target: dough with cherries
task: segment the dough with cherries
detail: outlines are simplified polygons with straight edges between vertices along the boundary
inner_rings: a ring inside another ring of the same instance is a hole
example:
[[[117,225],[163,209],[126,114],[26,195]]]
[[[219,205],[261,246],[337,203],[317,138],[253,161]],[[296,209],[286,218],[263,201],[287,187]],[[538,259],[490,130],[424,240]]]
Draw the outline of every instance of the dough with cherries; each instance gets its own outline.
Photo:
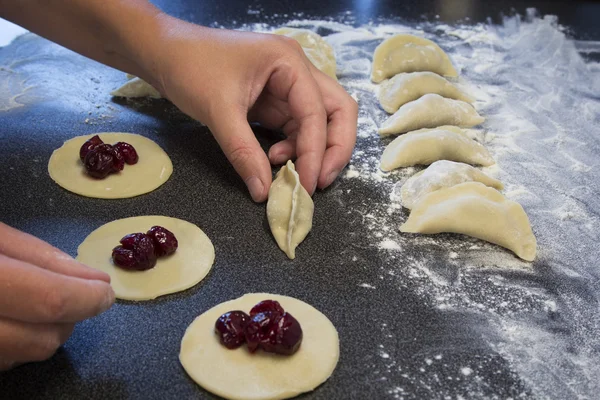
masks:
[[[155,190],[167,181],[172,174],[173,166],[169,157],[160,146],[148,138],[135,134],[115,132],[117,133],[98,133],[99,137],[107,144],[114,144],[118,142],[126,142],[135,147],[139,157],[138,163],[134,165],[126,165],[122,171],[108,175],[105,179],[94,179],[87,174],[79,156],[80,146],[95,134],[76,137],[65,142],[59,149],[55,150],[49,160],[48,171],[51,178],[63,188],[72,192],[86,197],[111,199],[135,197]]]
[[[108,273],[111,278],[111,285],[117,298],[127,300],[150,300],[160,296],[185,290],[196,285],[208,274],[213,264],[215,255],[212,243],[206,234],[197,226],[184,220],[162,216],[139,216],[114,221],[101,226],[89,235],[78,248],[77,260],[91,267]],[[112,249],[118,245],[121,238],[130,233],[146,232],[154,225],[159,225],[173,232],[178,241],[178,247],[173,255],[158,258],[155,268],[144,271],[128,271],[114,265],[112,261]]]
[[[206,390],[227,399],[248,400],[269,400],[290,398],[315,389],[329,378],[336,367],[339,357],[339,344],[338,333],[329,319],[319,311],[305,302],[291,297],[262,293],[253,293],[215,306],[195,319],[187,329],[182,340],[179,358],[182,365],[191,378]],[[231,351],[222,345],[214,331],[215,322],[223,313],[234,310],[241,310],[248,313],[253,306],[259,302],[268,299],[277,300],[284,309],[297,319],[303,331],[303,340],[298,351],[292,357],[258,351],[250,355],[246,345]]]

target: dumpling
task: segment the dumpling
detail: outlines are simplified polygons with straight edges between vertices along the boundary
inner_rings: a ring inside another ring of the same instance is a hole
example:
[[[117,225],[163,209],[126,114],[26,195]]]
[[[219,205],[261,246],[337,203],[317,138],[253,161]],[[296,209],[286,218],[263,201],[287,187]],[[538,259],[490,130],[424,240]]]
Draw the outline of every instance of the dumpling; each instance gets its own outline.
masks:
[[[143,80],[137,77],[134,77],[124,84],[124,85],[110,93],[111,96],[117,97],[134,98],[147,97],[159,99],[162,98],[161,94],[152,86]]]
[[[423,129],[407,133],[393,140],[385,149],[382,155],[380,168],[384,171],[390,171],[397,168],[418,165],[428,165],[439,160],[447,160],[487,166],[495,164],[495,162],[489,152],[484,146],[468,137],[461,129],[453,126],[444,126],[434,129]]]
[[[447,232],[464,234],[502,246],[512,251],[521,258],[527,261],[533,261],[536,255],[537,247],[536,239],[533,233],[527,216],[521,205],[504,197],[500,192],[481,183],[475,182],[469,182],[438,190],[426,195],[417,202],[408,219],[400,228],[400,232],[432,234]]]
[[[458,74],[447,54],[435,43],[427,39],[406,34],[400,34],[391,37],[383,41],[375,50],[373,60],[371,75],[371,80],[376,83],[380,82],[399,73],[405,72],[428,71],[436,73],[440,75],[457,78]]]
[[[273,33],[286,36],[295,39],[302,47],[308,59],[320,70],[329,76],[337,80],[336,73],[336,61],[334,51],[331,45],[324,40],[321,36],[309,30],[303,29],[289,28],[285,27],[274,31]]]
[[[293,163],[289,160],[286,165],[281,168],[271,186],[269,192],[267,206],[267,218],[272,233],[280,249],[285,252],[290,259],[295,259],[295,249],[305,238],[311,229],[314,209],[314,205],[311,197],[301,184]]]
[[[419,99],[423,95],[431,93],[437,94],[444,97],[472,103],[473,99],[444,78],[432,72],[414,72],[410,73],[401,73],[382,83],[379,89],[378,99],[383,109],[389,113],[393,113],[397,111],[399,107],[411,101]]]
[[[470,104],[457,100],[447,99],[437,94],[427,94],[416,100],[412,101],[403,105],[381,125],[378,131],[381,136],[385,136],[402,133],[423,128],[433,128],[444,125],[451,125],[463,127],[471,127],[482,123],[485,121]]]
[[[467,164],[444,160],[440,160],[433,163],[426,169],[416,174],[410,178],[402,185],[401,192],[401,200],[404,207],[410,209],[425,195],[434,191],[466,182],[479,182],[485,185],[499,190],[503,190],[503,184],[499,181],[489,176],[477,169]]]

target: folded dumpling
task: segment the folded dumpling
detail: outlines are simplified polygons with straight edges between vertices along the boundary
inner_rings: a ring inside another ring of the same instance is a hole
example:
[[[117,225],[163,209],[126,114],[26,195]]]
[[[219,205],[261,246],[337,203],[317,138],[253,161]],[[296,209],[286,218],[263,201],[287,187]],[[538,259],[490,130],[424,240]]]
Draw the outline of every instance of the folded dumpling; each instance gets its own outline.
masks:
[[[500,192],[481,183],[475,182],[467,182],[447,188],[440,189],[424,196],[417,202],[408,219],[400,228],[401,232],[432,234],[447,232],[463,234],[484,240],[507,248],[526,261],[533,261],[536,255],[537,247],[536,239],[532,231],[529,220],[521,205],[503,196]]]
[[[329,76],[337,80],[336,73],[336,62],[334,50],[321,36],[309,30],[285,27],[274,31],[273,33],[290,37],[296,40],[300,44],[309,60],[320,70]]]
[[[148,97],[157,99],[162,98],[161,93],[152,86],[143,80],[137,77],[133,77],[127,82],[119,88],[110,93],[111,96],[118,97],[133,98]],[[128,73],[128,80],[130,75]]]
[[[454,77],[459,76],[447,54],[435,43],[427,39],[406,34],[400,34],[391,37],[383,41],[375,50],[374,54],[371,75],[372,82],[378,83],[399,73],[405,72],[428,71],[436,73],[443,76]]]
[[[452,126],[443,126],[438,128],[417,130],[398,137],[387,146],[382,154],[380,168],[384,171],[390,171],[397,168],[418,165],[428,165],[439,160],[447,160],[486,166],[493,165],[495,161],[485,147],[467,136],[462,129]]]
[[[289,160],[286,165],[281,168],[270,188],[267,205],[267,218],[272,233],[280,249],[285,252],[290,259],[295,259],[295,249],[305,238],[311,229],[314,209],[314,205],[311,197],[301,184],[293,163]]]
[[[407,132],[423,128],[433,128],[445,125],[452,125],[462,127],[472,127],[485,121],[470,104],[462,101],[445,98],[437,94],[427,94],[416,100],[412,101],[403,105],[381,125],[378,131],[381,136],[385,136]]]
[[[383,109],[389,113],[395,113],[399,107],[407,103],[418,99],[426,94],[432,93],[440,95],[444,97],[463,101],[468,103],[472,103],[473,99],[444,78],[432,72],[413,72],[399,74],[386,81],[382,82],[379,89],[378,99]]]
[[[433,163],[426,169],[412,176],[402,185],[401,192],[401,200],[404,207],[410,209],[424,196],[434,191],[466,182],[479,182],[485,185],[499,190],[503,190],[503,184],[499,181],[487,175],[481,171],[467,164],[445,160],[441,160]]]

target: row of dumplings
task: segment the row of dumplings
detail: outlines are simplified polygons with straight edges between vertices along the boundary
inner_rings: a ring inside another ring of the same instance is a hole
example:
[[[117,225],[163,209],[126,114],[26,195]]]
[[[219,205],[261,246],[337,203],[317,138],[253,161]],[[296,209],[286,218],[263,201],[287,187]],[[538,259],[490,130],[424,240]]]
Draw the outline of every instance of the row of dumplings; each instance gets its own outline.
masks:
[[[465,129],[481,124],[484,120],[471,104],[475,100],[443,77],[456,78],[458,74],[447,54],[435,42],[414,36],[402,34],[386,39],[375,49],[371,75],[372,82],[380,83],[378,97],[381,107],[392,115],[379,127],[379,135],[386,136],[405,133],[392,141],[383,151],[380,168],[384,171],[417,165],[429,165],[429,167],[408,179],[401,188],[401,199],[403,206],[411,210],[408,220],[400,228],[400,232],[431,234],[446,232],[465,234],[505,247],[524,260],[534,261],[537,250],[537,244],[527,216],[521,205],[501,195],[504,184],[470,165],[490,166],[496,163],[486,148],[471,138]]]

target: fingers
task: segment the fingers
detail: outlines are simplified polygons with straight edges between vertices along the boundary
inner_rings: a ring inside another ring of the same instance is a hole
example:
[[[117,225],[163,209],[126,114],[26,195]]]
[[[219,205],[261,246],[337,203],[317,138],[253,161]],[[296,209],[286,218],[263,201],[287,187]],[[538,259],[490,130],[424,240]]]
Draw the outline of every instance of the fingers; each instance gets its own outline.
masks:
[[[18,259],[23,261],[60,274],[67,275],[84,279],[101,280],[106,282],[110,282],[110,278],[108,274],[83,265],[65,253],[45,242],[33,236],[15,229],[5,224],[0,223],[0,253],[14,259]]]
[[[0,370],[5,370],[11,368],[20,363],[45,360],[51,357],[61,345],[65,343],[70,336],[74,328],[74,324],[37,324],[7,319],[0,319]]]
[[[274,144],[269,150],[268,156],[271,163],[275,165],[279,165],[284,164],[287,160],[294,159],[296,154],[296,139],[292,137],[281,141]]]
[[[336,82],[323,74],[314,74],[320,85],[323,92],[324,104],[327,111],[328,118],[327,149],[324,156],[322,166],[318,180],[318,187],[322,189],[330,185],[335,179],[350,160],[356,141],[357,124],[358,114],[358,106],[355,100]]]
[[[297,63],[292,66],[284,63],[274,71],[269,80],[268,87],[271,93],[277,98],[288,102],[290,115],[298,123],[298,131],[296,139],[296,168],[300,176],[301,183],[310,194],[314,192],[320,172],[327,139],[327,117],[319,88],[307,67]]]
[[[76,322],[97,315],[106,310],[114,303],[114,292],[108,283],[100,280],[92,280],[58,274],[0,254],[0,316],[21,321],[37,323]]]
[[[228,159],[247,186],[253,200],[257,202],[261,202],[266,200],[271,183],[271,168],[269,162],[265,153],[260,146],[253,133],[246,119],[244,113],[240,112],[233,116],[228,114],[217,115],[210,129]]]

